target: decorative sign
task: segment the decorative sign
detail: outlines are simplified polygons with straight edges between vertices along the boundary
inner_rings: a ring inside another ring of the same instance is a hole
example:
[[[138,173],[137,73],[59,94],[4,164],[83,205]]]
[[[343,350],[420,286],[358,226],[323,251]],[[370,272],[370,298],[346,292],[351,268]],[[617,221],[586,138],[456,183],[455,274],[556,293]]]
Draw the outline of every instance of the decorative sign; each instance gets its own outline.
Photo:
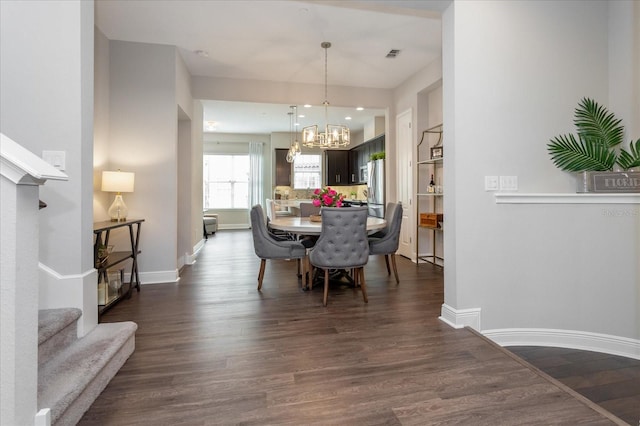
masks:
[[[590,188],[587,184],[587,192],[594,192],[635,193],[633,192],[640,193],[640,172],[586,172],[591,176]]]

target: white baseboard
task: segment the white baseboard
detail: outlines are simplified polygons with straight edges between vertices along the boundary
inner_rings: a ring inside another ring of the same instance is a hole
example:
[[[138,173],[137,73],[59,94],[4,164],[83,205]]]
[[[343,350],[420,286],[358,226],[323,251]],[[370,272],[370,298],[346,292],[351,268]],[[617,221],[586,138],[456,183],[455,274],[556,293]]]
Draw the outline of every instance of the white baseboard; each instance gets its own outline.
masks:
[[[39,263],[39,309],[69,308],[70,307],[82,309],[82,316],[78,322],[78,337],[82,337],[92,330],[98,324],[97,289],[97,270],[93,268],[81,274],[62,275],[46,265]]]
[[[441,315],[439,319],[452,327],[458,329],[468,326],[478,331],[481,331],[481,308],[460,309],[456,309],[443,303],[441,311]]]
[[[197,256],[199,252],[204,246],[206,240],[203,237],[193,248],[192,253],[185,252],[184,256],[178,259],[178,269],[180,269],[186,265],[192,265],[196,263]]]
[[[502,346],[534,346],[559,347],[599,352],[636,359],[640,359],[640,340],[596,333],[570,330],[517,328],[519,329],[498,329],[482,331],[482,334]]]
[[[238,224],[223,224],[219,225],[219,230],[231,230],[246,229],[250,229],[250,225],[246,223],[240,223]]]
[[[194,263],[195,261],[195,259],[200,251],[204,246],[206,242],[206,241],[203,237],[193,248],[193,252],[192,256],[194,259]]]
[[[179,273],[179,269],[167,271],[140,272],[139,271],[140,283],[143,285],[151,284],[170,283],[176,283],[180,281]],[[129,282],[130,278],[130,273],[124,273],[125,282]]]

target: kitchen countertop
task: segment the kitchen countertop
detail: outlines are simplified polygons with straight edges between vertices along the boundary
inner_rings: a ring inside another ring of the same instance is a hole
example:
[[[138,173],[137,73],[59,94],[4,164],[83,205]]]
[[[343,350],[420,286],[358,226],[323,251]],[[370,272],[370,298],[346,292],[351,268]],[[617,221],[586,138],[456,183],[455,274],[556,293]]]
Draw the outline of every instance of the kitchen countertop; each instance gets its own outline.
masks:
[[[300,203],[310,203],[314,200],[310,199],[288,199],[284,200],[280,199],[281,200],[273,200],[276,204],[282,207],[299,207]],[[343,201],[355,204],[366,204],[367,200],[345,199]]]

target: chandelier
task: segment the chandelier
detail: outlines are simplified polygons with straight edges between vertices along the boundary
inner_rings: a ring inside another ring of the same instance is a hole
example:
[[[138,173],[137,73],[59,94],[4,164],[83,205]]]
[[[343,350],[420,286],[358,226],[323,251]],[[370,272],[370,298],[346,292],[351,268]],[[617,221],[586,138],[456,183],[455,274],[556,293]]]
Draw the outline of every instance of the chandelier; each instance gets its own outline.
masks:
[[[295,122],[297,115],[297,106],[290,106],[291,111],[288,113],[289,117],[289,123],[290,147],[287,153],[286,161],[290,163],[294,162],[295,158],[301,153],[300,145],[297,139],[295,129]]]
[[[347,126],[328,124],[328,109],[329,103],[327,99],[327,49],[332,46],[330,42],[322,42],[321,46],[325,51],[325,99],[323,103],[325,110],[325,123],[324,132],[318,132],[318,125],[304,127],[302,131],[302,143],[305,147],[334,148],[340,148],[350,145],[350,132]]]

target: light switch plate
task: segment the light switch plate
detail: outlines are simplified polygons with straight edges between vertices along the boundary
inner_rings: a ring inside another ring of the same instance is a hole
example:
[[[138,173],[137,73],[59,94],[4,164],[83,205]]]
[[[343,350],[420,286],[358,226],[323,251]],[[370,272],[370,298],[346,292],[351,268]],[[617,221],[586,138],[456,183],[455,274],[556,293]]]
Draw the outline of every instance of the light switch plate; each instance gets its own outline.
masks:
[[[43,160],[50,164],[58,170],[65,171],[66,165],[66,155],[65,151],[43,151],[42,156]]]
[[[499,180],[498,176],[485,176],[485,191],[497,191],[499,188]]]
[[[500,176],[500,180],[499,184],[500,186],[500,190],[505,191],[517,191],[518,187],[518,180],[517,176]]]

